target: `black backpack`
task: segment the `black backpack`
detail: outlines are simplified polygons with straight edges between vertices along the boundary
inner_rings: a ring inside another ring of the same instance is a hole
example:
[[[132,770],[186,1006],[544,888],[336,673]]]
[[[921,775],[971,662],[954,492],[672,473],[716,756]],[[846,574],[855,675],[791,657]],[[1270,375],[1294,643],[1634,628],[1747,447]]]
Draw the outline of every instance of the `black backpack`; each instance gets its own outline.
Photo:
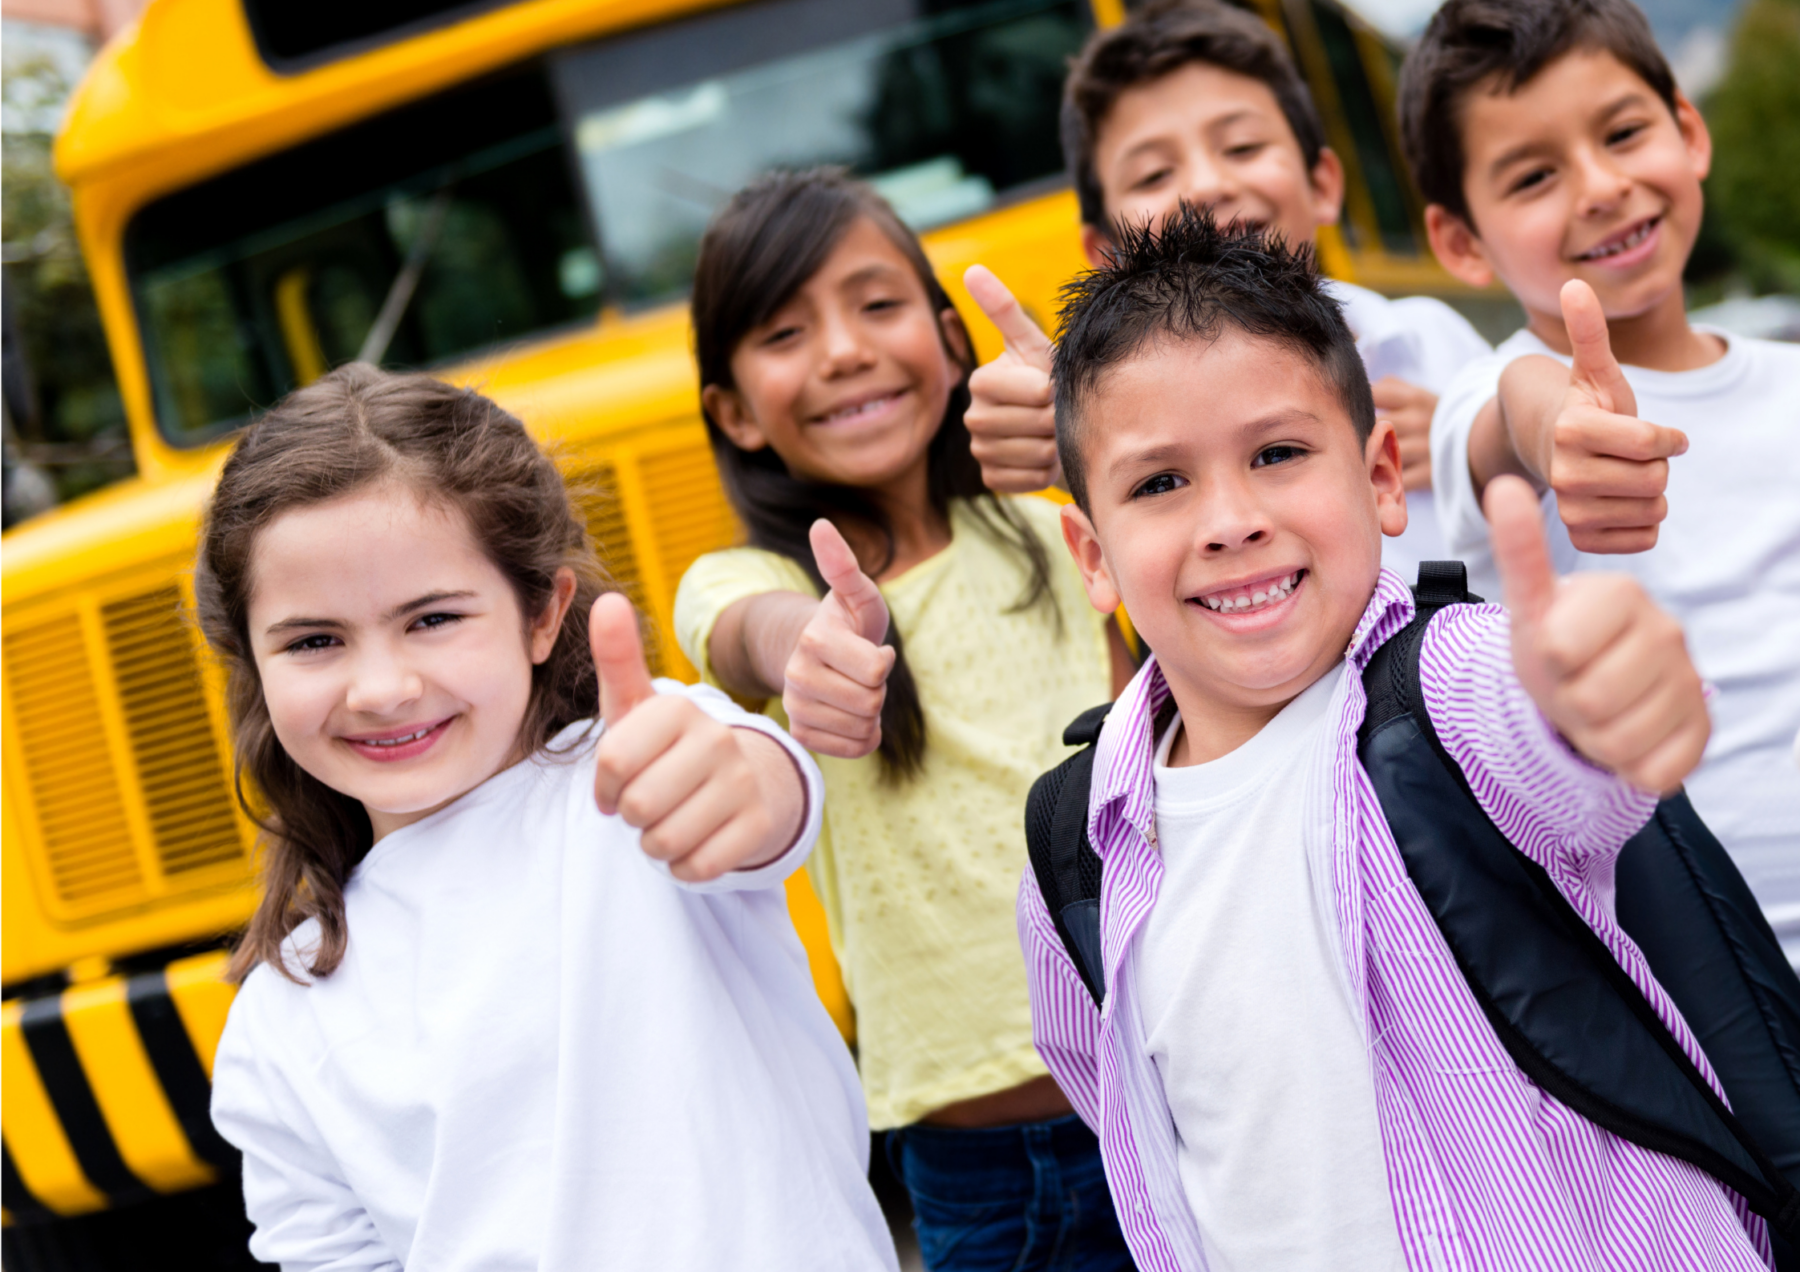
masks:
[[[1662,801],[1650,822],[1623,847],[1616,870],[1617,917],[1693,1030],[1736,1111],[1728,1110],[1653,1011],[1651,1004],[1541,867],[1511,845],[1485,814],[1430,723],[1419,686],[1419,647],[1429,619],[1446,604],[1473,602],[1461,562],[1427,562],[1420,567],[1416,618],[1377,650],[1362,675],[1369,705],[1359,733],[1359,753],[1412,879],[1500,1041],[1523,1072],[1566,1106],[1624,1139],[1692,1163],[1738,1192],[1771,1224],[1780,1267],[1800,1268],[1788,1247],[1800,1241],[1800,984],[1741,875],[1681,792]],[[1105,996],[1099,934],[1101,865],[1085,832],[1095,746],[1110,704],[1083,713],[1065,730],[1064,743],[1084,748],[1037,780],[1028,799],[1025,821],[1032,868],[1058,934],[1096,1004]],[[1172,702],[1159,713],[1158,736],[1173,717]]]

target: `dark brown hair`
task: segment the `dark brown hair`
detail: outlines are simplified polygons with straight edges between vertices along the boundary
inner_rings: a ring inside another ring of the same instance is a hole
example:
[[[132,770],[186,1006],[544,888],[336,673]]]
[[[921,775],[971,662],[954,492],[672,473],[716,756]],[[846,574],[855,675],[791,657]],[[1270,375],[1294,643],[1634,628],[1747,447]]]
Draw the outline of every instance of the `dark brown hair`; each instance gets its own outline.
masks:
[[[714,217],[702,239],[691,303],[700,386],[735,387],[730,359],[745,335],[773,317],[824,263],[847,231],[860,219],[870,219],[908,259],[924,287],[934,315],[954,307],[914,235],[874,190],[836,167],[768,174],[737,193]],[[796,561],[823,594],[825,585],[814,560],[807,532],[818,517],[872,531],[886,543],[886,558],[862,564],[871,576],[883,570],[895,551],[891,525],[880,506],[859,489],[807,480],[794,475],[770,447],[748,452],[737,447],[708,414],[705,421],[724,486],[752,544]],[[1046,549],[1034,530],[984,486],[965,422],[971,356],[957,351],[945,334],[944,346],[963,371],[928,450],[928,498],[935,512],[947,517],[951,499],[962,498],[981,527],[1019,557],[1029,581],[1017,607],[1046,604],[1060,626]],[[888,641],[897,650],[881,715],[880,758],[888,778],[910,777],[920,769],[926,746],[926,723],[899,631],[890,627]]]
[[[1517,92],[1553,61],[1574,50],[1607,51],[1637,75],[1674,111],[1677,85],[1642,11],[1629,0],[1448,0],[1436,12],[1402,66],[1398,96],[1403,149],[1426,202],[1437,204],[1471,224],[1464,187],[1466,159],[1462,138],[1462,113],[1469,96],[1476,91]]]
[[[1074,60],[1066,83],[1061,116],[1061,132],[1065,161],[1076,190],[1083,224],[1108,230],[1103,191],[1094,168],[1094,149],[1101,126],[1121,95],[1193,63],[1205,63],[1260,81],[1270,88],[1299,146],[1309,174],[1317,164],[1326,141],[1323,127],[1310,93],[1279,36],[1262,19],[1220,0],[1162,0],[1144,5],[1119,26],[1095,32]]]
[[[595,714],[598,689],[587,636],[588,609],[608,584],[559,472],[517,419],[480,394],[419,374],[390,374],[361,363],[346,365],[290,395],[245,430],[228,459],[205,517],[195,575],[198,620],[209,645],[225,665],[238,799],[262,830],[261,900],[231,960],[230,975],[239,980],[260,961],[297,980],[283,957],[283,944],[298,925],[316,919],[320,935],[305,970],[326,977],[341,963],[348,940],[342,888],[373,842],[370,821],[362,803],[325,785],[297,765],[274,736],[248,628],[255,544],[261,531],[284,513],[343,497],[389,480],[464,517],[475,540],[510,582],[528,622],[551,602],[559,569],[573,570],[578,588],[549,657],[535,668],[520,740],[538,748],[567,726]]]
[[[1120,226],[1108,266],[1080,275],[1062,289],[1062,333],[1054,353],[1053,376],[1059,455],[1071,494],[1084,511],[1089,510],[1082,445],[1083,418],[1106,373],[1160,338],[1211,341],[1227,328],[1279,342],[1313,362],[1323,382],[1339,397],[1360,441],[1367,441],[1376,423],[1367,373],[1340,308],[1317,272],[1310,244],[1291,248],[1277,235],[1217,226],[1211,212],[1184,202],[1162,226]]]

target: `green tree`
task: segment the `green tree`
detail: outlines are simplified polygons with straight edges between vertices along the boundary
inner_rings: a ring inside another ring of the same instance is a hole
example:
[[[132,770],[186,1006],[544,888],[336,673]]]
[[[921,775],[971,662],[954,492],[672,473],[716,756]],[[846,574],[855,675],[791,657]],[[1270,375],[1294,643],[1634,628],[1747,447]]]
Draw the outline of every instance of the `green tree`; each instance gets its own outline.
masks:
[[[1749,0],[1742,12],[1732,40],[1728,69],[1706,104],[1706,115],[1715,145],[1714,167],[1708,182],[1709,215],[1718,217],[1718,238],[1729,242],[1738,267],[1757,290],[1800,292],[1800,0]]]
[[[51,125],[73,86],[55,59],[27,52],[6,58],[4,94],[7,126],[0,134],[0,228],[5,244],[4,285],[8,293],[8,318],[23,355],[23,383],[8,385],[9,416],[28,453],[44,457],[64,500],[129,474],[133,469],[122,406],[88,275],[76,241],[69,193],[53,173]]]

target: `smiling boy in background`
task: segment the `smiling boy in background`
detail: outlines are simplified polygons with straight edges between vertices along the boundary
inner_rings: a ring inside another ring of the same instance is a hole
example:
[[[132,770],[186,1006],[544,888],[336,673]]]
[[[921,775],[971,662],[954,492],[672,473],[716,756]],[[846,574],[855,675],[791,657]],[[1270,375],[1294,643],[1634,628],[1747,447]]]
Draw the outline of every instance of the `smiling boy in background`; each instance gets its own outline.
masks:
[[[1711,145],[1702,116],[1678,90],[1641,11],[1627,0],[1450,0],[1435,15],[1401,71],[1402,128],[1408,156],[1427,201],[1427,227],[1439,261],[1472,286],[1502,280],[1527,312],[1528,326],[1459,375],[1440,401],[1432,432],[1436,500],[1452,554],[1469,563],[1471,589],[1491,595],[1495,584],[1481,499],[1496,475],[1523,475],[1544,497],[1552,555],[1559,569],[1598,568],[1629,573],[1683,626],[1700,670],[1715,686],[1712,745],[1687,785],[1692,802],[1735,859],[1789,954],[1800,960],[1800,779],[1789,756],[1800,717],[1800,348],[1689,325],[1681,277],[1701,224]]]
[[[1118,225],[1161,224],[1183,201],[1211,210],[1221,224],[1232,222],[1281,234],[1291,246],[1312,245],[1319,230],[1338,221],[1345,188],[1344,165],[1329,146],[1314,103],[1279,36],[1257,17],[1214,0],[1167,0],[1146,5],[1118,27],[1096,33],[1074,63],[1065,87],[1062,128],[1065,159],[1079,199],[1083,248],[1091,265],[1102,266]],[[1455,372],[1490,348],[1469,323],[1440,300],[1418,297],[1397,300],[1333,279],[1327,290],[1342,306],[1373,385],[1375,405],[1399,435],[1409,508],[1405,532],[1384,543],[1384,562],[1411,579],[1419,561],[1444,556],[1430,494],[1429,423],[1437,397]],[[966,285],[1006,338],[1006,352],[974,374],[967,420],[987,485],[997,491],[1031,492],[1059,482],[1050,386],[1050,342],[990,271],[976,265],[966,274]]]

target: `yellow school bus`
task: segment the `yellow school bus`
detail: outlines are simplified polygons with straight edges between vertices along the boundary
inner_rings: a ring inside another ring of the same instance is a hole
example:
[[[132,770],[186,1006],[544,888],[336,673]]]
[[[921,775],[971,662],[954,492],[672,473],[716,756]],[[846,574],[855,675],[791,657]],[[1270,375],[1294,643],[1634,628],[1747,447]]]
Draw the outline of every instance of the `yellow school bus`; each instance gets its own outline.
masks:
[[[153,0],[139,21],[100,53],[73,102],[58,147],[129,419],[139,475],[11,531],[4,539],[0,689],[4,758],[0,1176],[9,1266],[61,1266],[105,1240],[199,1244],[216,1214],[242,1250],[233,1158],[207,1119],[209,1067],[233,992],[220,978],[225,943],[251,912],[253,830],[236,801],[218,674],[186,619],[196,523],[233,431],[288,390],[351,358],[424,368],[482,388],[521,417],[601,496],[587,511],[606,563],[656,629],[651,657],[665,675],[694,676],[668,635],[674,588],[692,559],[735,538],[700,420],[683,298],[703,223],[730,191],[769,166],[844,163],[873,180],[925,240],[988,358],[999,342],[960,289],[965,266],[991,264],[1041,319],[1053,313],[1055,289],[1080,267],[1075,203],[1062,174],[1055,117],[1066,61],[1093,27],[1122,18],[1118,0],[402,0],[362,7],[272,0]],[[1263,14],[1287,31],[1352,175],[1345,221],[1323,244],[1327,268],[1377,287],[1450,290],[1423,248],[1417,199],[1398,160],[1391,112],[1394,51],[1330,0],[1260,0]],[[849,1037],[854,1030],[816,902],[801,877],[789,893],[822,996]]]

